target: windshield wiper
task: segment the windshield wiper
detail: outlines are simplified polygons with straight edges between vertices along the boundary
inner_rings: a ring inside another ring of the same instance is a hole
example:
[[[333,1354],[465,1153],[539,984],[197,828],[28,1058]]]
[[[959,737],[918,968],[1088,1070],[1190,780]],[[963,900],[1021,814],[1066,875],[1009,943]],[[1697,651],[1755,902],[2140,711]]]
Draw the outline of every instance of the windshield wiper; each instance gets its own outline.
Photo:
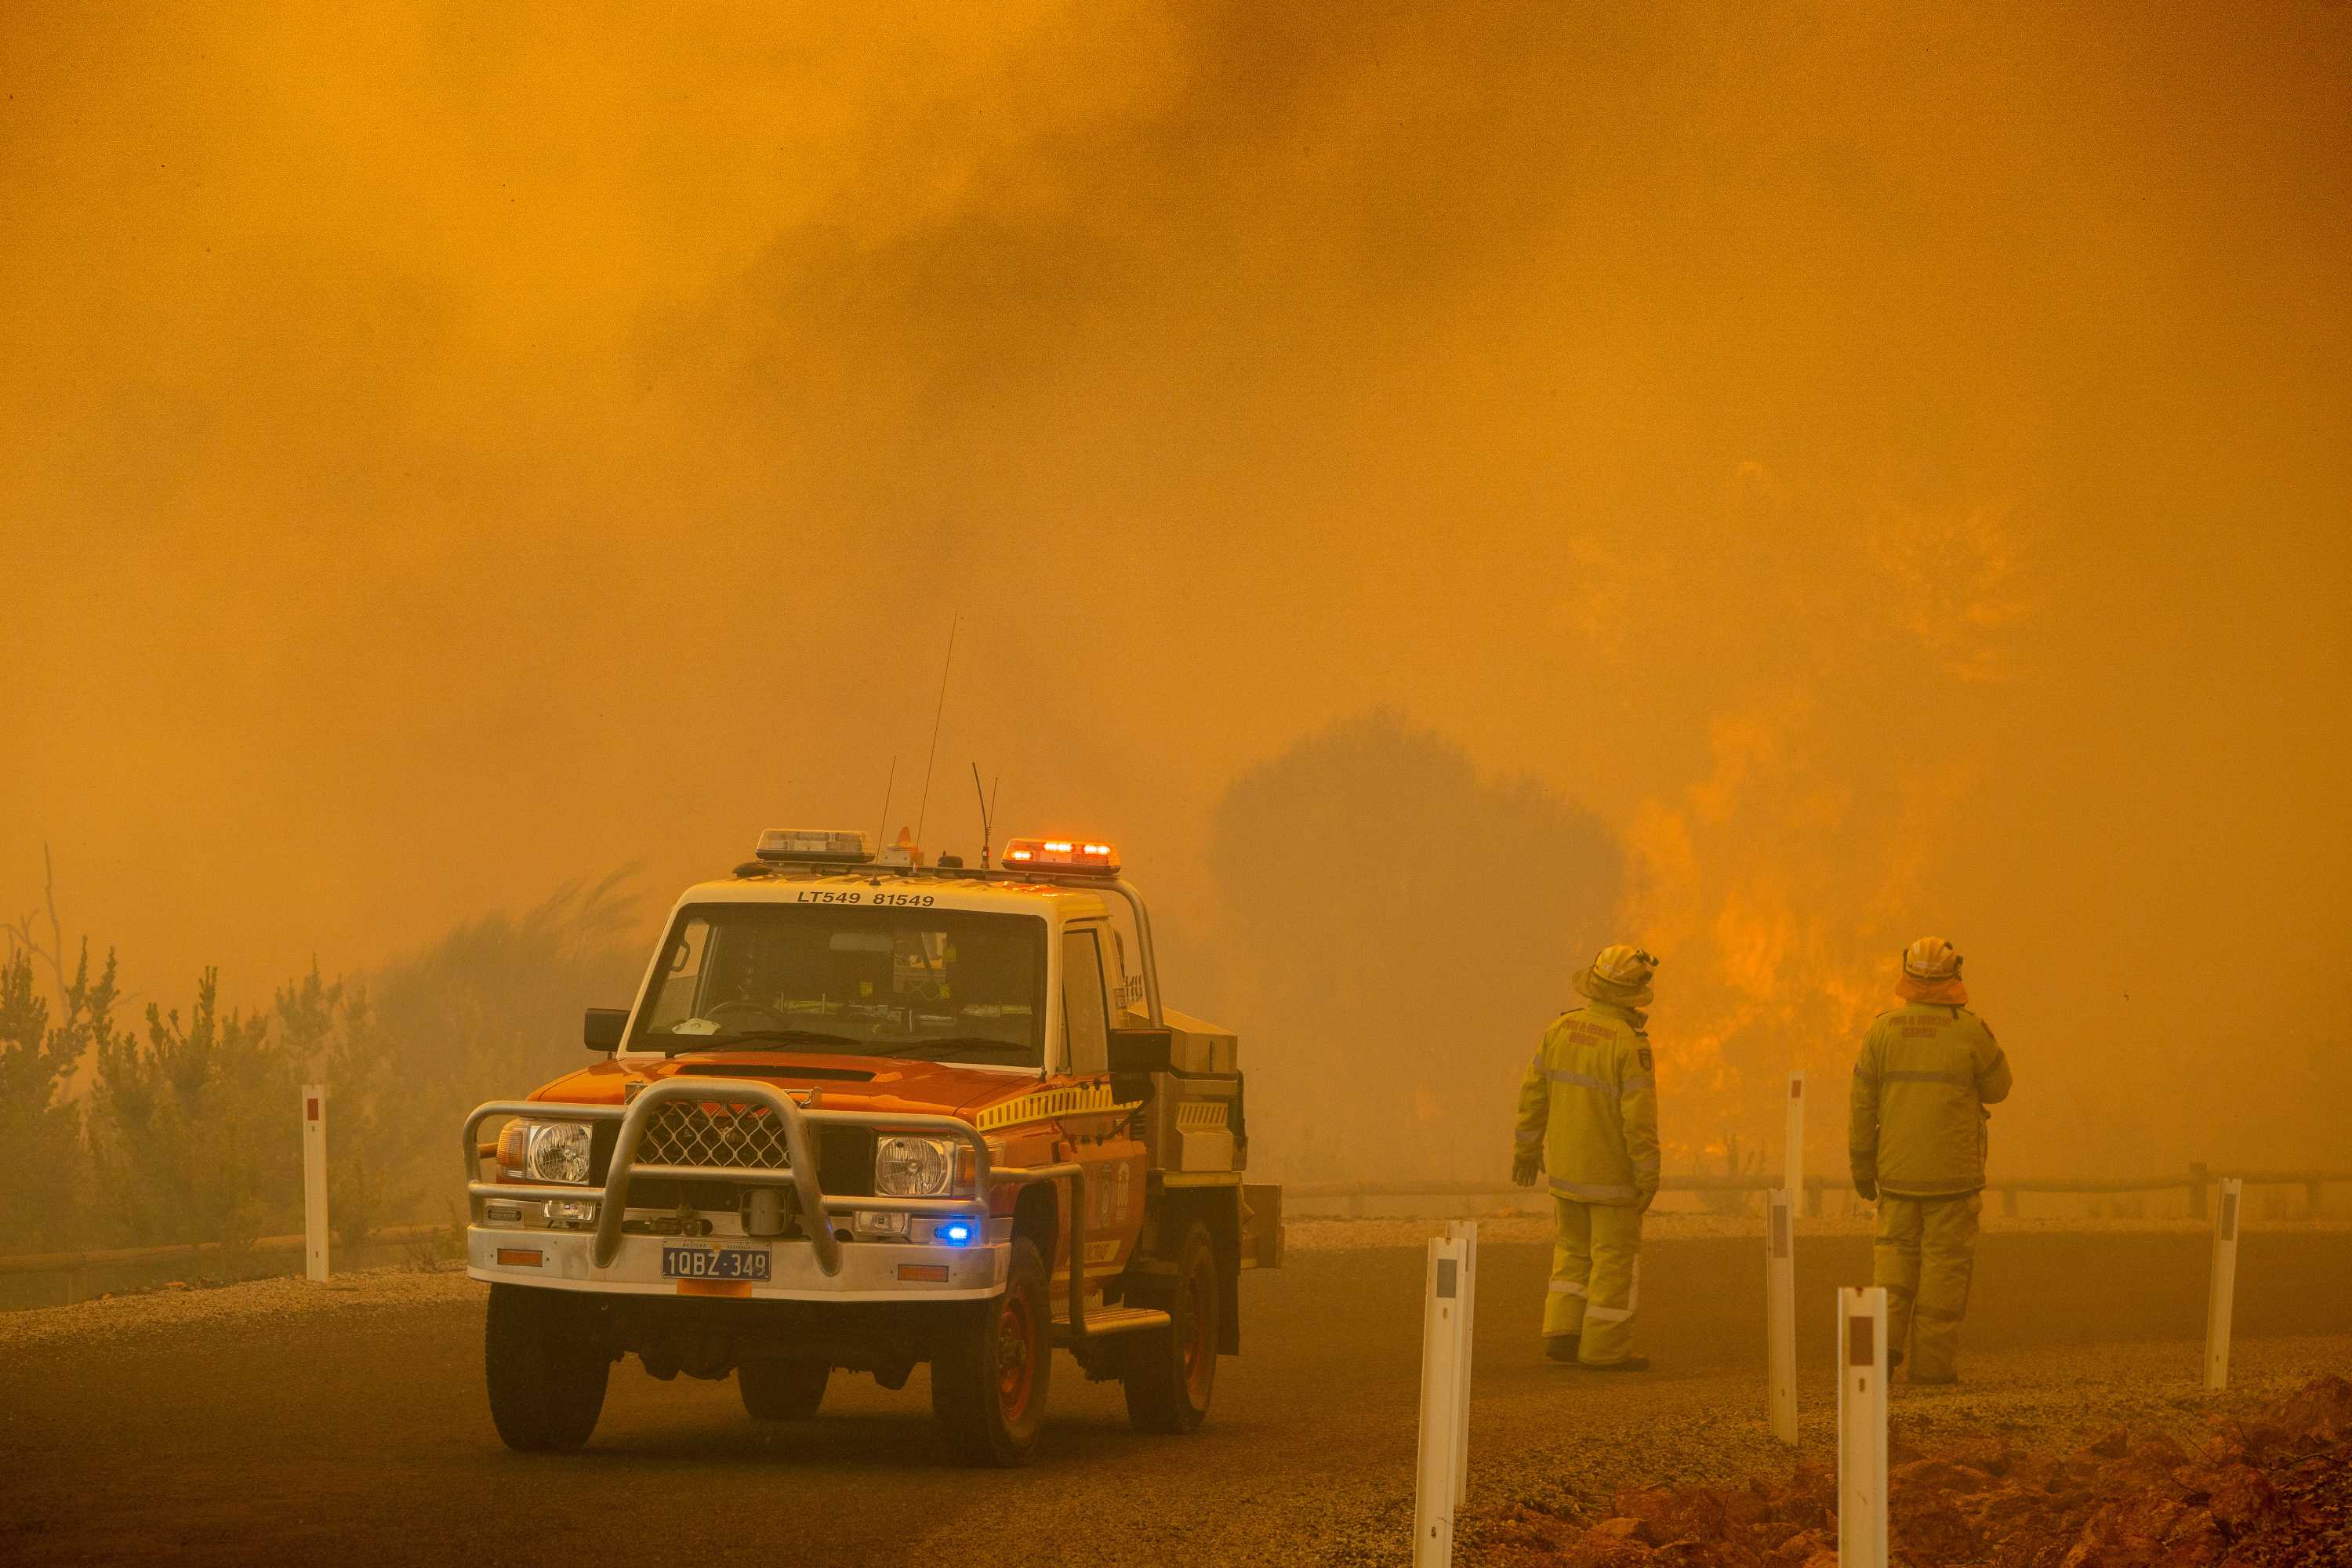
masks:
[[[923,1038],[874,1043],[862,1048],[860,1054],[898,1058],[914,1058],[943,1052],[953,1055],[984,1048],[1003,1052],[1025,1053],[1029,1047],[992,1037],[966,1035],[932,1038]]]
[[[726,1048],[747,1043],[821,1042],[825,1045],[856,1047],[858,1043],[846,1037],[826,1032],[794,1028],[772,1028],[746,1031],[724,1036],[696,1037],[687,1041],[662,1047],[661,1054],[667,1058],[689,1053]]]

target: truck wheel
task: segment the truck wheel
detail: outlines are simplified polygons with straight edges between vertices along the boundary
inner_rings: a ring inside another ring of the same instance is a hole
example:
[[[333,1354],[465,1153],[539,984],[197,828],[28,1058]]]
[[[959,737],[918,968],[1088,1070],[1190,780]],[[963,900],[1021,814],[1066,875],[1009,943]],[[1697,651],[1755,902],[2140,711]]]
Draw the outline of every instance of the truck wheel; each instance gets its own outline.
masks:
[[[611,1362],[595,1317],[595,1304],[559,1290],[493,1283],[486,1314],[485,1344],[486,1384],[493,1421],[505,1445],[517,1451],[572,1451],[583,1446],[595,1428],[604,1397]]]
[[[832,1370],[825,1363],[786,1360],[757,1360],[741,1363],[738,1369],[739,1388],[745,1409],[752,1418],[768,1421],[793,1421],[808,1419],[817,1412]]]
[[[1019,1237],[1012,1244],[1007,1289],[999,1298],[963,1305],[934,1350],[931,1374],[933,1407],[957,1453],[969,1463],[1003,1468],[1021,1467],[1032,1458],[1046,1405],[1052,1363],[1047,1274],[1034,1242]]]
[[[1208,1412],[1216,1371],[1222,1297],[1216,1253],[1207,1226],[1195,1221],[1186,1233],[1173,1285],[1129,1292],[1136,1305],[1158,1307],[1171,1312],[1171,1327],[1130,1335],[1123,1379],[1131,1426],[1138,1431],[1187,1434],[1199,1426]]]

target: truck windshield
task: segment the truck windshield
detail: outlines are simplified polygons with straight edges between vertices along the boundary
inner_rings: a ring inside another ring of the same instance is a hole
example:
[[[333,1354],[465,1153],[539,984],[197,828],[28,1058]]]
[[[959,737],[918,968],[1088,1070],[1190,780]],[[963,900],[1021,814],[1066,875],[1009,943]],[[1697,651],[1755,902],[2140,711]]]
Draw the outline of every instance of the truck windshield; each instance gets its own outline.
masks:
[[[862,1054],[1036,1066],[1043,1060],[1045,921],[1032,916],[890,906],[712,904],[684,909],[668,934],[631,1043],[633,1050],[675,1053],[742,1045],[798,1052]]]

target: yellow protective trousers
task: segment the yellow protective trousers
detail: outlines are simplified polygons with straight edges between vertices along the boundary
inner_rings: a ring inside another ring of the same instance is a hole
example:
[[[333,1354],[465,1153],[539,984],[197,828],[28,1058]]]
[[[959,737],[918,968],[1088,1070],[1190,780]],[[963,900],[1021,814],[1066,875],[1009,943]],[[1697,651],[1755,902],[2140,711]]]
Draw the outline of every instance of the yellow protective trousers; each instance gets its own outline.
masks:
[[[1954,1378],[1959,1330],[1969,1299],[1981,1202],[1979,1194],[1919,1200],[1880,1194],[1872,1281],[1888,1291],[1888,1346],[1901,1352],[1908,1341],[1908,1363],[1913,1381],[1939,1382]]]
[[[1638,1255],[1642,1214],[1633,1206],[1590,1204],[1555,1197],[1557,1226],[1552,1270],[1541,1331],[1546,1338],[1581,1335],[1578,1359],[1589,1364],[1621,1361],[1630,1353],[1631,1330],[1638,1300]]]

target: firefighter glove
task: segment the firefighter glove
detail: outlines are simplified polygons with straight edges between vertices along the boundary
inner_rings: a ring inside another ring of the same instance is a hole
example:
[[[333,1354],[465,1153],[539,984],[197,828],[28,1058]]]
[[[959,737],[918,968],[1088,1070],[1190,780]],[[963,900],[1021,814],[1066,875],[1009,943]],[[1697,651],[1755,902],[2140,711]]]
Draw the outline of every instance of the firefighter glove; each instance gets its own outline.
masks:
[[[1865,1202],[1875,1202],[1878,1194],[1876,1183],[1866,1179],[1857,1178],[1854,1184],[1854,1189],[1859,1196]]]
[[[1521,1187],[1530,1187],[1536,1183],[1538,1168],[1538,1159],[1532,1155],[1524,1155],[1515,1160],[1512,1171],[1512,1179],[1515,1185]]]

